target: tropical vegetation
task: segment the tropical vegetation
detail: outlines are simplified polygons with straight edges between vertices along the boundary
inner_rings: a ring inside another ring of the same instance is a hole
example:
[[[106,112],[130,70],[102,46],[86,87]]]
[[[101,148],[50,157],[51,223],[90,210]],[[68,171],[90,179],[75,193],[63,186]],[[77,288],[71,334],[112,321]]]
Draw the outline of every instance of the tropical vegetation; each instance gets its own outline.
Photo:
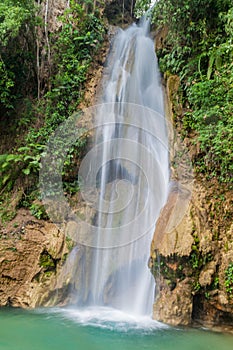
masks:
[[[0,216],[3,221],[12,217],[8,209],[9,192],[14,191],[21,187],[23,194],[17,205],[25,205],[31,208],[33,213],[38,216],[42,215],[32,203],[38,195],[38,175],[41,157],[49,137],[56,127],[77,110],[84,93],[84,86],[89,68],[94,56],[102,44],[105,34],[105,26],[101,18],[99,9],[95,6],[96,2],[70,0],[64,12],[58,19],[60,25],[57,30],[49,31],[47,1],[36,2],[32,0],[2,0],[0,6],[0,118],[3,140],[0,152],[0,189],[2,198],[0,204]],[[65,164],[69,166],[73,159],[78,160],[84,150],[86,139],[78,140],[70,152]],[[64,185],[68,191],[73,191],[78,187],[66,176],[67,181]]]
[[[192,136],[192,143],[200,145],[200,151],[194,160],[195,169],[209,178],[215,178],[221,182],[233,182],[233,176],[233,4],[231,0],[158,0],[152,11],[152,20],[157,30],[162,27],[167,28],[167,34],[162,46],[158,51],[160,68],[167,78],[174,74],[179,76],[180,84],[179,99],[183,106],[183,113],[176,116],[175,122],[182,128],[183,137]],[[144,0],[138,0],[136,6],[136,13],[139,17],[149,6],[150,1]]]

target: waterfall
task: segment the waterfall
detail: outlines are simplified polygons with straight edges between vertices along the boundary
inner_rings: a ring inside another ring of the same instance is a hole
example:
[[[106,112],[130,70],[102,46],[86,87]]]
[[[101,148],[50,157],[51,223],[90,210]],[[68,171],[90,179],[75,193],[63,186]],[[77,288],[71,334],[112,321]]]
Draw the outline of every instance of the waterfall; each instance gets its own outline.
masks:
[[[97,109],[97,123],[94,147],[81,168],[79,176],[86,183],[81,190],[86,197],[89,187],[96,187],[98,196],[94,227],[94,244],[85,248],[85,254],[82,260],[83,268],[81,274],[78,278],[78,305],[99,307],[106,306],[132,314],[141,315],[151,315],[154,297],[155,283],[148,266],[148,261],[150,254],[150,246],[157,218],[167,198],[169,175],[168,144],[164,115],[163,96],[154,45],[148,34],[149,30],[149,23],[148,19],[143,19],[138,26],[134,24],[124,31],[120,29],[115,38],[109,59],[108,69],[109,75],[105,85],[102,100]]]
[[[134,24],[124,31],[120,29],[114,40],[108,60],[107,77],[103,82],[103,94],[99,105],[89,108],[83,118],[89,121],[95,117],[95,124],[91,133],[94,137],[91,145],[79,168],[79,178],[81,205],[73,211],[64,195],[62,180],[62,167],[69,149],[83,133],[82,119],[79,125],[79,114],[75,114],[62,124],[48,142],[48,146],[41,162],[40,179],[40,188],[43,202],[50,219],[66,232],[77,245],[69,255],[56,283],[56,290],[64,290],[66,300],[76,307],[77,312],[81,312],[84,318],[104,318],[103,313],[109,318],[109,309],[114,310],[113,314],[119,319],[119,312],[136,319],[151,316],[155,290],[155,281],[149,269],[150,246],[158,217],[167,199],[169,183],[169,163],[167,130],[164,115],[163,95],[154,44],[149,35],[149,21],[144,17],[138,25]],[[59,298],[59,293],[47,303],[52,306]],[[94,308],[95,312],[87,311]]]

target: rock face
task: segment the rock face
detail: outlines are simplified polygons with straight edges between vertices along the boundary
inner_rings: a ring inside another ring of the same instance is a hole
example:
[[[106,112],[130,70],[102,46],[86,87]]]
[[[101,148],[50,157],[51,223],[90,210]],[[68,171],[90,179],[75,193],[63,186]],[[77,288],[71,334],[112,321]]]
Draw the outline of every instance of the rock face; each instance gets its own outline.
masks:
[[[188,325],[191,323],[192,307],[192,299],[191,286],[188,279],[185,279],[179,283],[176,288],[175,292],[172,291],[167,287],[166,282],[162,287],[162,292],[158,300],[155,302],[153,310],[153,315],[156,320],[159,320],[168,324],[175,325]]]
[[[54,288],[57,274],[59,273],[69,251],[64,234],[60,232],[54,224],[30,217],[24,209],[20,211],[12,223],[12,227],[7,233],[2,235],[0,249],[0,306],[29,307],[34,307],[43,304],[46,298],[48,291]],[[14,225],[19,223],[21,220],[21,224],[14,229]]]
[[[157,296],[154,306],[154,319],[173,325],[189,325],[194,322],[198,322],[207,326],[215,327],[222,326],[233,329],[233,255],[232,192],[227,185],[220,185],[214,180],[208,181],[200,176],[189,177],[181,176],[177,178],[178,168],[183,165],[175,155],[180,152],[180,146],[177,147],[176,140],[172,140],[174,146],[171,155],[171,166],[176,162],[176,167],[172,171],[172,178],[178,181],[171,189],[167,203],[163,209],[157,223],[151,250],[151,268],[157,282]],[[170,77],[167,84],[168,108],[173,121],[181,109],[176,94],[179,81],[177,77]],[[184,144],[189,150],[190,160],[199,153],[198,145],[191,147],[190,140],[184,140]]]

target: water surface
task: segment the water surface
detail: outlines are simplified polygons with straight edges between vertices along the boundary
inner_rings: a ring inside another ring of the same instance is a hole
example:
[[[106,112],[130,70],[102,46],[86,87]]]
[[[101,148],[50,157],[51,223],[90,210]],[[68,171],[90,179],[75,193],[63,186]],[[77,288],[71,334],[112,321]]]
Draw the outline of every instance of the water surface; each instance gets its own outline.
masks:
[[[232,350],[233,346],[233,336],[225,334],[212,332],[205,330],[172,328],[151,320],[145,317],[139,318],[122,313],[109,308],[91,308],[82,310],[68,309],[57,309],[29,311],[14,309],[2,309],[0,312],[0,350],[73,350],[77,349],[88,350],[145,350],[157,350]]]

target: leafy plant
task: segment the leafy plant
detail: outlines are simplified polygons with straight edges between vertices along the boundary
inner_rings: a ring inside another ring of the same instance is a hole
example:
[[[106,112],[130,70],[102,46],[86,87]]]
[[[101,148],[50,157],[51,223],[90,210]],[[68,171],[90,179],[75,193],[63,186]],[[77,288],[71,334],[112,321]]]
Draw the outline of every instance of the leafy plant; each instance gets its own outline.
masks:
[[[36,217],[38,219],[48,219],[48,217],[44,207],[42,204],[34,203],[32,204],[31,204],[29,208],[32,215]]]
[[[35,199],[31,194],[31,188],[35,188],[40,167],[41,158],[49,138],[59,125],[77,110],[79,104],[83,97],[84,87],[88,70],[95,54],[103,42],[105,28],[97,10],[92,6],[83,6],[83,2],[78,2],[70,0],[70,6],[60,18],[62,25],[60,32],[50,35],[52,63],[50,80],[45,84],[50,87],[39,100],[24,99],[25,106],[20,117],[14,124],[28,129],[23,140],[22,136],[18,145],[8,153],[0,155],[0,190],[4,192],[12,189],[17,178],[21,177],[28,188],[24,190],[26,194],[19,205],[27,206],[36,217],[43,218],[44,214],[42,208],[34,203]],[[23,90],[22,86],[23,74],[29,61],[23,60],[19,69],[11,63],[10,51],[16,53],[20,48],[14,42],[14,51],[10,45],[13,39],[22,38],[22,30],[26,24],[33,27],[31,32],[35,34],[35,26],[40,26],[43,21],[36,21],[35,15],[34,0],[24,0],[19,3],[11,0],[4,0],[0,8],[5,8],[0,17],[0,37],[5,38],[3,44],[6,46],[0,46],[0,91],[1,101],[5,108],[15,107],[12,98],[14,96],[16,106],[18,97],[16,90],[12,93],[17,79],[19,87]],[[79,190],[74,178],[74,174],[85,152],[87,137],[85,136],[77,141],[68,151],[67,156],[64,160],[63,173],[65,192],[71,196]],[[15,10],[19,17],[13,32],[10,19],[10,12]],[[31,69],[35,62],[34,53],[25,51],[17,56],[27,55],[31,60]],[[9,30],[5,33],[3,28],[7,27]],[[32,120],[36,122],[32,125]]]
[[[228,266],[225,272],[225,280],[224,285],[225,283],[226,292],[230,295],[232,295],[233,293],[233,263],[231,262]]]
[[[47,271],[53,271],[56,267],[56,263],[54,259],[52,257],[45,249],[41,254],[39,263],[41,267],[42,267]]]
[[[189,136],[192,132],[192,143],[200,143],[200,151],[193,160],[197,171],[205,174],[207,178],[216,177],[221,182],[233,182],[233,109],[232,105],[233,97],[233,66],[232,62],[233,54],[233,3],[229,0],[157,0],[153,10],[153,21],[157,27],[166,27],[168,33],[163,39],[163,47],[157,52],[161,71],[168,76],[172,74],[179,75],[181,83],[180,87],[185,114],[176,118],[180,124],[182,135]],[[136,8],[143,11],[150,1],[138,0]]]
[[[13,1],[15,0],[1,0],[0,7],[0,102],[0,106],[3,106],[8,109],[12,109],[20,91],[19,84],[24,81],[28,80],[30,68],[33,60],[33,55],[31,51],[31,46],[29,43],[29,37],[26,44],[29,49],[30,46],[30,51],[27,52],[21,47],[25,45],[25,39],[18,40],[24,36],[19,34],[25,32],[32,33],[34,32],[33,28],[36,22],[36,15],[35,17],[36,9],[35,2],[31,0]]]

